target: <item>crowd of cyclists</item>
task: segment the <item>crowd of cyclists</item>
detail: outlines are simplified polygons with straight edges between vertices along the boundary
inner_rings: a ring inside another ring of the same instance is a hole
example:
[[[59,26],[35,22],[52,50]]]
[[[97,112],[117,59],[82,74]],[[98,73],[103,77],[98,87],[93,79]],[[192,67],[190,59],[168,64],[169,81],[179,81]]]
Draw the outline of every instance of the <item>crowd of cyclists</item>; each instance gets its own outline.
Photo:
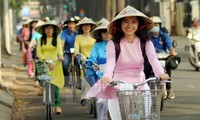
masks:
[[[180,62],[180,59],[172,45],[172,42],[169,36],[169,33],[163,30],[161,18],[157,16],[149,17],[131,6],[127,6],[114,17],[110,22],[104,18],[96,22],[87,17],[82,18],[75,16],[68,19],[62,24],[57,23],[56,21],[47,19],[43,20],[29,19],[23,24],[23,28],[18,33],[18,39],[23,55],[23,65],[28,67],[27,76],[32,77],[37,73],[35,68],[34,59],[47,60],[56,60],[54,69],[51,75],[52,76],[51,84],[56,86],[55,92],[52,94],[56,97],[54,103],[56,114],[62,114],[59,89],[60,89],[70,84],[70,76],[69,69],[72,57],[76,57],[74,62],[77,68],[77,82],[76,87],[82,91],[81,100],[81,105],[84,105],[86,100],[96,96],[97,100],[97,120],[103,120],[107,119],[108,111],[112,120],[121,120],[120,110],[118,104],[116,93],[120,90],[119,86],[109,88],[108,83],[119,79],[129,83],[139,83],[144,82],[147,77],[144,72],[145,65],[145,61],[141,47],[144,42],[145,47],[144,52],[146,55],[152,68],[153,73],[152,76],[156,76],[162,80],[167,80],[171,77],[171,72],[173,66],[169,66],[166,68],[166,72],[159,62],[156,53],[165,51],[177,57],[168,62],[173,62],[178,59],[178,63],[175,64],[175,70]],[[85,63],[87,67],[83,68],[86,70],[86,74],[82,75],[80,64],[81,59],[77,54],[81,54],[87,59]],[[175,95],[169,82],[167,85],[167,97],[170,99],[174,99]],[[34,86],[39,88],[38,93],[40,97],[43,93],[43,89],[41,83],[36,76]],[[150,90],[148,83],[143,86],[139,87],[139,89]],[[71,54],[71,49],[74,49],[74,54]]]

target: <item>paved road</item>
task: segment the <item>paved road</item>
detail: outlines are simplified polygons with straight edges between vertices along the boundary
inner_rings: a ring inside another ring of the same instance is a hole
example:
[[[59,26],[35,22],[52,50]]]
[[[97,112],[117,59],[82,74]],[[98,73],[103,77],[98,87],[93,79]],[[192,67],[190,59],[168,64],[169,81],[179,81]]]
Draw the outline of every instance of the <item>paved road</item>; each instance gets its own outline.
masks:
[[[198,87],[200,83],[200,74],[192,68],[188,61],[188,52],[185,46],[188,44],[187,40],[183,37],[173,37],[174,40],[177,40],[178,44],[176,49],[181,57],[182,61],[178,69],[172,72],[173,80],[173,86],[176,96],[175,100],[167,100],[165,103],[164,109],[161,114],[161,120],[200,120],[200,96],[199,94],[200,88]],[[36,95],[37,89],[32,87],[33,81],[28,79],[24,77],[25,71],[17,71],[16,74],[20,75],[15,82],[18,87],[15,91],[17,99],[16,101],[15,118],[23,118],[23,120],[45,120],[45,109],[42,103],[42,98],[37,96]],[[73,103],[70,89],[65,88],[61,90],[61,97],[63,112],[64,113],[58,116],[54,116],[55,120],[95,120],[89,112],[87,107],[82,107],[79,100],[77,103]]]

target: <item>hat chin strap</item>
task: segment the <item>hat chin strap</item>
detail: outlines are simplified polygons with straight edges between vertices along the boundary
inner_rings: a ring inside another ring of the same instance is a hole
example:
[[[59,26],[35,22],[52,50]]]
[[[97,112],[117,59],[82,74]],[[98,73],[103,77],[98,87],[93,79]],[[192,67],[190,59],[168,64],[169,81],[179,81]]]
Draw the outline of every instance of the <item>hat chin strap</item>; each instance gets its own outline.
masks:
[[[118,28],[115,26],[114,25],[113,30],[114,35],[117,31],[117,30],[122,31],[122,30]]]
[[[143,25],[137,30],[137,31],[141,30],[147,26]]]
[[[104,41],[104,39],[98,36],[96,37]]]

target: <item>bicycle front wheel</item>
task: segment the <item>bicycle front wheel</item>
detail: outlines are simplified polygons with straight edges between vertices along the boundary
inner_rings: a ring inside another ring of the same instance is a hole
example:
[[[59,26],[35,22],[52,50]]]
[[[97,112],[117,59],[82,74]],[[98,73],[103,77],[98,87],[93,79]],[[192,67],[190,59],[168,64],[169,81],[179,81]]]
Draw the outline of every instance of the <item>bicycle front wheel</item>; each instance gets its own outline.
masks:
[[[76,102],[76,70],[75,66],[72,66],[72,72],[71,70],[72,74],[72,92],[73,98],[73,102]]]
[[[51,97],[51,84],[49,82],[45,82],[45,86],[44,91],[45,95],[44,93],[45,98],[44,96],[44,101],[46,108],[46,120],[52,120],[52,109],[51,102],[52,104]]]
[[[94,113],[93,111],[94,117],[95,118],[97,118],[97,103],[96,105],[97,101],[96,98],[92,98],[93,100],[92,99],[93,105],[93,109]]]
[[[161,102],[160,111],[162,111],[164,106],[164,102],[166,99],[166,95],[167,97],[166,92],[166,88],[165,87],[167,86],[164,85],[159,86],[162,88],[160,88],[161,90]]]
[[[46,120],[52,120],[52,108],[51,104],[47,104],[46,107]]]

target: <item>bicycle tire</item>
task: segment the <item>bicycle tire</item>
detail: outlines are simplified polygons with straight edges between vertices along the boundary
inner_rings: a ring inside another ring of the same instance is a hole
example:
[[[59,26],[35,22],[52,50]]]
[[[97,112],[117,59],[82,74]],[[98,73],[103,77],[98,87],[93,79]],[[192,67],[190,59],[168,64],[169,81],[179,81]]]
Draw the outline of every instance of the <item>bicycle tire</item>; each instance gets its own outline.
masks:
[[[89,114],[93,114],[93,108],[92,99],[89,99],[87,103],[87,107],[89,112]]]
[[[52,120],[52,109],[51,104],[47,104],[46,107],[46,120]]]
[[[45,100],[46,110],[46,120],[52,120],[52,113],[51,102],[50,97],[51,97],[50,93],[51,89],[51,84],[46,82],[45,85],[45,96],[44,100],[45,98],[44,102]]]
[[[165,98],[161,97],[161,102],[160,111],[162,111],[164,106],[164,99]],[[162,94],[162,96],[163,96],[163,95]]]
[[[97,118],[97,103],[96,105],[97,102],[95,98],[93,98],[93,112],[94,118]]]
[[[71,73],[72,71],[72,92],[73,98],[73,102],[76,102],[76,70],[75,66],[72,66],[71,70],[72,69]]]
[[[89,107],[89,113],[92,114],[93,114],[94,110],[93,112],[93,104],[90,104]]]
[[[165,96],[164,84],[163,86],[162,84],[161,89],[161,100],[160,111],[162,111],[164,106]]]
[[[76,72],[76,76],[77,82],[76,80],[76,85],[78,89],[81,89],[81,69],[79,68],[76,67],[78,66],[75,66],[76,70],[75,68]]]
[[[164,85],[161,85],[158,83],[157,82],[155,87],[155,83],[149,83],[149,86],[151,90],[154,90],[157,85],[157,88],[161,90],[161,96],[160,107],[160,111],[162,111],[164,106],[165,96],[165,94]]]

